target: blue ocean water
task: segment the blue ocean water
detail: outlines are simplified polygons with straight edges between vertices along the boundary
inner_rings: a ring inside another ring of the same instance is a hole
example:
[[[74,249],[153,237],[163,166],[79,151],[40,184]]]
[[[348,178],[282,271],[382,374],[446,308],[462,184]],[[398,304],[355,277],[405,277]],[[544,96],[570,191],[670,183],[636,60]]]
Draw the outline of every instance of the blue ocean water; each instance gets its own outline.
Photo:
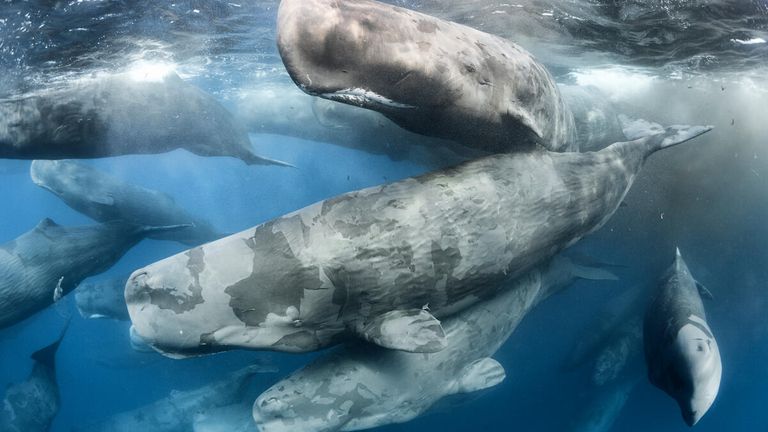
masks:
[[[706,303],[709,321],[720,346],[724,367],[722,384],[715,404],[696,429],[704,431],[767,431],[768,293],[768,131],[764,122],[768,99],[766,43],[768,28],[765,2],[660,2],[662,9],[643,1],[621,2],[526,2],[517,6],[476,0],[468,2],[392,2],[470,25],[518,41],[549,65],[558,81],[598,87],[628,114],[665,124],[714,124],[716,130],[694,142],[651,157],[622,206],[604,228],[576,245],[578,252],[617,265],[618,283],[578,283],[534,309],[494,358],[504,365],[508,378],[498,387],[404,424],[381,427],[381,431],[508,431],[569,431],[595,395],[584,368],[565,368],[574,344],[596,330],[590,326],[610,299],[635,286],[652,287],[678,245],[685,253],[693,274],[713,292],[715,299]],[[8,97],[100,71],[120,70],[139,60],[171,64],[184,80],[208,92],[234,113],[261,83],[289,83],[274,47],[274,17],[278,2],[65,2],[9,1],[0,11],[1,93]],[[250,139],[260,154],[292,163],[296,168],[249,166],[234,158],[196,156],[182,150],[156,155],[126,156],[85,161],[126,181],[170,194],[187,211],[205,218],[222,232],[236,232],[338,194],[425,173],[430,167],[422,163],[284,135],[250,133]],[[255,361],[278,367],[280,372],[256,375],[249,391],[253,397],[316,356],[237,351],[181,361],[130,349],[127,322],[81,319],[70,295],[55,305],[0,333],[0,385],[23,381],[33,366],[28,355],[55,339],[68,316],[72,317],[56,362],[62,405],[50,431],[69,431],[168,396],[171,391],[197,388]],[[0,244],[14,239],[47,217],[62,225],[85,225],[94,223],[30,181],[28,161],[0,160]],[[612,426],[614,431],[687,431],[674,402],[642,377]],[[144,240],[98,279],[121,275],[188,248],[175,242]]]

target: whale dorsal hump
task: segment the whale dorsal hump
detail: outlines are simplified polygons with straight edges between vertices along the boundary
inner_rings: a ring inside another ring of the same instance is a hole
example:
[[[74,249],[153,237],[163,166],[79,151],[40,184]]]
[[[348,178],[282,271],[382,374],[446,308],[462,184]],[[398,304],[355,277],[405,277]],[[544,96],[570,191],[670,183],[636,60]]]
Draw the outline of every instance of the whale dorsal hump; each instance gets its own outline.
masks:
[[[56,222],[49,218],[44,218],[46,219],[41,220],[35,228],[35,230],[42,231],[44,231],[49,228],[53,228],[60,227]]]
[[[445,348],[447,344],[445,333],[439,321],[425,309],[408,309],[391,311],[378,316],[364,324],[357,330],[358,334],[368,341],[386,348],[419,353],[428,353],[437,352]]]
[[[506,373],[502,365],[497,361],[489,357],[485,357],[471,363],[463,369],[458,380],[457,393],[468,393],[486,389],[500,384],[506,378]]]

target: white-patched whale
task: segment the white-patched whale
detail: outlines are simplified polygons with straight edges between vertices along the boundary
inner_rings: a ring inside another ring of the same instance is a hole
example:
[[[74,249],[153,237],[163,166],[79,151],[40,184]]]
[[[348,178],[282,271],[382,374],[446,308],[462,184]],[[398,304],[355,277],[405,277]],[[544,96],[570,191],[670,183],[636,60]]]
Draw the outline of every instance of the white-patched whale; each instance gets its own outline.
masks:
[[[464,309],[493,293],[501,281],[518,276],[602,226],[619,206],[649,154],[690,139],[711,128],[677,126],[661,134],[629,142],[616,143],[597,153],[563,153],[536,151],[495,155],[418,177],[340,195],[225,238],[192,249],[135,271],[126,285],[126,301],[136,332],[153,347],[172,356],[196,355],[235,347],[300,352],[316,350],[356,336],[388,348],[417,352],[436,352],[448,343],[438,320]]]
[[[55,356],[65,334],[64,330],[58,339],[50,345],[33,353],[31,357],[34,361],[34,365],[30,374],[25,381],[11,385],[7,387],[0,411],[0,429],[4,432],[48,432],[54,419],[60,408],[60,395],[56,377]]]
[[[225,236],[217,232],[210,223],[200,218],[193,217],[177,204],[172,197],[164,193],[128,183],[83,163],[72,160],[36,160],[31,163],[30,176],[34,183],[54,194],[75,210],[99,222],[119,221],[142,226],[161,226],[186,224],[190,227],[173,231],[149,233],[150,238],[179,241],[190,246],[195,246]]]
[[[283,0],[279,7],[277,41],[281,57],[289,74],[301,89],[311,94],[379,111],[402,127],[421,134],[454,140],[474,148],[492,152],[506,151],[512,148],[537,144],[554,151],[570,150],[575,141],[575,129],[573,119],[548,71],[525,50],[512,42],[474,29],[407,9],[369,0]]]
[[[253,406],[253,415],[261,432],[288,432],[293,431],[314,432],[353,431],[409,421],[422,415],[443,399],[454,394],[473,393],[499,384],[506,376],[504,368],[491,357],[514,331],[528,312],[543,300],[567,287],[577,278],[608,280],[617,278],[605,270],[577,265],[567,258],[556,257],[546,264],[538,267],[513,281],[499,294],[443,321],[449,347],[437,353],[421,354],[384,349],[360,342],[341,347],[323,356],[277,383],[258,397]]]
[[[648,307],[645,315],[643,333],[644,349],[649,378],[652,384],[664,391],[677,401],[685,423],[692,427],[704,416],[713,403],[718,393],[722,375],[722,365],[718,345],[708,324],[700,292],[709,293],[699,283],[695,281],[678,249],[674,261],[662,278],[654,298]]]
[[[238,158],[249,164],[286,164],[254,154],[246,130],[212,96],[185,82],[173,73],[149,76],[132,72],[101,74],[10,99],[0,100],[0,158],[19,159],[81,159],[133,154],[158,154],[182,148],[201,156],[229,156]]]
[[[119,222],[78,227],[66,227],[58,225],[50,219],[44,219],[34,229],[7,243],[0,245],[0,328],[12,325],[43,309],[71,291],[85,278],[105,271],[118,261],[128,250],[152,232],[184,228],[187,226],[147,227],[128,225]]]

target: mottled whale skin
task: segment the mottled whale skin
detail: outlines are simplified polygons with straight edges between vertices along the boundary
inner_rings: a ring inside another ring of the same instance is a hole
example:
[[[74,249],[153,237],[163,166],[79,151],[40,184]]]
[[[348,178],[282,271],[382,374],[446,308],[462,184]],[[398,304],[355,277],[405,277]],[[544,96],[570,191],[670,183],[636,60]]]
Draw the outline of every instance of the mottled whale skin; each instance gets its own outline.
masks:
[[[173,390],[168,397],[145,406],[121,413],[103,421],[74,429],[78,432],[134,432],[138,431],[169,432],[191,431],[196,413],[240,403],[252,376],[262,372],[261,366],[256,365],[247,367],[233,373],[224,379],[195,389],[182,391]]]
[[[404,128],[421,134],[454,140],[471,147],[495,153],[539,143],[551,151],[569,151],[575,142],[575,129],[572,115],[564,103],[552,77],[528,52],[510,41],[464,26],[407,9],[369,0],[282,0],[278,14],[277,45],[287,72],[300,88],[310,94],[379,111]]]
[[[649,379],[652,384],[667,393],[678,402],[683,418],[688,426],[694,426],[710,408],[718,393],[722,375],[722,365],[718,345],[706,320],[706,315],[699,291],[708,292],[695,281],[678,249],[676,256],[671,266],[662,277],[654,298],[647,308],[644,320],[643,332],[644,350]]]
[[[187,228],[168,232],[159,232],[147,235],[151,238],[166,240],[175,240],[193,247],[225,236],[218,232],[207,221],[191,216],[167,194],[125,182],[83,163],[72,160],[36,160],[31,163],[30,176],[34,183],[56,195],[71,208],[99,222],[119,221],[142,226],[191,225]]]
[[[173,229],[178,227],[159,227],[155,228],[131,226],[123,223],[114,223],[77,227],[63,227],[48,219],[44,219],[32,230],[11,241],[0,246],[0,329],[14,324],[53,304],[56,296],[63,296],[70,292],[85,278],[106,271],[132,247],[153,231]]]
[[[55,356],[64,335],[63,331],[58,340],[46,347],[33,353],[31,357],[34,361],[34,366],[26,381],[12,385],[7,388],[0,412],[0,429],[4,432],[48,432],[52,422],[60,407],[60,394],[56,379]]]
[[[252,402],[236,404],[204,410],[195,414],[192,423],[192,432],[260,432],[253,421],[252,414]]]
[[[597,88],[593,86],[559,85],[558,87],[567,106],[573,115],[579,151],[597,151],[609,144],[634,138],[624,134],[624,126],[620,120],[617,107]]]
[[[602,226],[617,209],[647,157],[655,151],[690,139],[712,128],[678,126],[660,134],[630,142],[617,143],[595,153],[562,153],[539,151],[495,155],[422,176],[340,195],[233,235],[187,251],[135,271],[126,285],[126,301],[135,331],[152,346],[167,355],[190,356],[237,347],[295,352],[314,351],[356,335],[385,347],[415,352],[435,352],[445,347],[445,338],[438,319],[466,308],[491,293],[501,281],[518,276]]]
[[[495,386],[505,378],[504,368],[491,357],[514,331],[519,323],[533,307],[550,296],[564,289],[578,277],[594,279],[617,279],[611,274],[603,270],[576,265],[569,259],[559,256],[510,282],[500,294],[443,321],[449,347],[437,353],[421,354],[384,349],[361,342],[349,344],[326,354],[277,383],[258,397],[253,406],[254,418],[261,432],[287,432],[297,430],[307,432],[353,431],[409,421],[423,414],[442,399],[454,394],[470,393]]]
[[[86,281],[79,285],[75,291],[75,300],[76,306],[81,316],[85,318],[105,318],[126,321],[130,320],[124,298],[124,288],[128,275],[121,277],[117,277],[95,281]]]
[[[182,148],[201,156],[229,156],[241,159],[248,164],[284,164],[254,154],[246,130],[211,96],[182,80],[173,73],[151,77],[131,72],[103,74],[70,82],[60,86],[15,98],[0,100],[0,158],[19,159],[80,159],[135,154],[158,154]]]

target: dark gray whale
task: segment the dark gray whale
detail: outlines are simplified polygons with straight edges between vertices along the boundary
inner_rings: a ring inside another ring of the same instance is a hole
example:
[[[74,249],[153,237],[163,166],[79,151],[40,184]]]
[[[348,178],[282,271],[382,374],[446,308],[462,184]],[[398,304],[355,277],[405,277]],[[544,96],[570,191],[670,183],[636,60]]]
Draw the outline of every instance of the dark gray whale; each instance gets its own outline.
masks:
[[[0,329],[12,325],[32,315],[53,303],[57,299],[73,290],[84,278],[106,271],[129,250],[149,233],[181,228],[177,227],[142,227],[127,225],[123,223],[112,223],[78,227],[63,227],[48,219],[44,219],[32,230],[11,241],[0,246]]]
[[[61,336],[52,344],[33,353],[31,357],[34,361],[34,366],[26,381],[12,385],[7,388],[0,413],[0,430],[4,432],[48,432],[52,422],[60,407],[60,396],[56,376],[55,357],[59,346],[64,336],[64,331]]]
[[[241,159],[248,164],[286,164],[256,155],[252,150],[249,138],[243,127],[211,96],[171,74],[151,78],[127,72],[117,74],[101,75],[71,82],[65,85],[11,99],[0,100],[0,158],[21,159],[81,159],[133,154],[158,154],[182,148],[201,156],[229,156]]]
[[[277,42],[280,54],[291,78],[307,93],[379,111],[403,128],[426,135],[454,140],[468,146],[491,152],[507,151],[511,148],[539,144],[552,151],[572,150],[575,140],[575,129],[572,115],[564,103],[552,77],[528,52],[510,41],[464,26],[410,10],[370,0],[283,0],[279,7]]]
[[[121,277],[112,278],[96,281],[87,281],[80,284],[75,291],[75,300],[76,306],[81,316],[92,319],[99,318],[105,318],[125,321],[130,320],[124,298],[124,291],[125,283],[128,277],[128,275]]]
[[[629,142],[616,143],[596,153],[563,153],[536,151],[495,155],[418,177],[340,195],[244,231],[160,261],[134,272],[126,286],[126,301],[136,333],[161,352],[177,356],[194,355],[235,347],[296,352],[314,351],[357,335],[381,346],[415,352],[434,352],[445,348],[446,338],[438,320],[464,309],[493,293],[503,280],[518,276],[601,227],[619,206],[647,157],[656,151],[696,137],[712,128],[677,126],[664,133]]]
[[[643,329],[644,352],[650,382],[668,394],[678,402],[683,418],[688,426],[694,426],[710,408],[718,393],[722,375],[722,365],[718,345],[707,323],[703,304],[700,295],[700,291],[709,294],[692,276],[678,249],[675,259],[660,281],[656,294],[646,310]]]
[[[225,236],[213,228],[207,221],[191,216],[182,208],[169,195],[125,182],[85,164],[71,160],[50,161],[46,160],[36,160],[31,164],[30,176],[34,183],[57,196],[73,209],[99,222],[119,221],[142,226],[162,226],[188,224],[189,228],[148,233],[147,237],[158,239],[179,241],[190,246],[194,246]]]

